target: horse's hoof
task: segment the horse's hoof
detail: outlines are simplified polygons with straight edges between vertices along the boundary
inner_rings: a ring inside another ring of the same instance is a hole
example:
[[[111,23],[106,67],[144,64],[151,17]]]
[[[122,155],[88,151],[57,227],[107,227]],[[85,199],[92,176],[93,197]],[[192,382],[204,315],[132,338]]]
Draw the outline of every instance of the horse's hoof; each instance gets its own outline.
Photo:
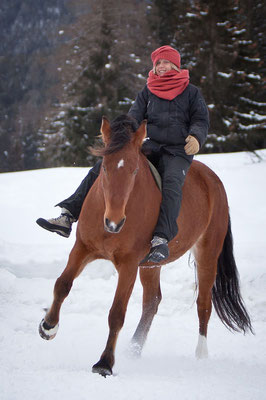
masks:
[[[104,377],[112,375],[112,370],[110,366],[106,365],[103,360],[100,360],[99,362],[94,365],[93,364],[92,371],[93,373],[97,373]]]
[[[46,323],[44,319],[43,318],[39,326],[39,333],[42,338],[46,340],[51,340],[56,336],[59,326],[59,324],[57,324],[53,327],[51,327]]]

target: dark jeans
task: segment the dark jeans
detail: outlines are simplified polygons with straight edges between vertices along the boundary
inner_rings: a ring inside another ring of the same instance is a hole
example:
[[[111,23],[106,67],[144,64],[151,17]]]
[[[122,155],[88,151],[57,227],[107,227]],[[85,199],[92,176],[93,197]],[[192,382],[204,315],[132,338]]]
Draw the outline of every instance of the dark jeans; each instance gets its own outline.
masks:
[[[182,199],[182,189],[185,179],[187,173],[191,164],[188,160],[180,156],[174,156],[167,153],[162,153],[157,161],[149,157],[150,161],[155,165],[162,179],[162,199],[159,216],[154,232],[154,235],[165,238],[169,241],[175,237],[178,231],[178,228],[176,220],[180,211]]]
[[[153,234],[165,238],[169,241],[177,234],[178,230],[176,220],[180,210],[182,198],[182,187],[191,162],[180,156],[174,156],[167,153],[152,153],[147,158],[154,164],[161,176],[162,180],[162,199],[158,221]],[[78,220],[83,203],[88,192],[99,175],[102,161],[99,160],[83,180],[73,195],[56,205],[62,207],[63,207],[70,211],[76,220]]]

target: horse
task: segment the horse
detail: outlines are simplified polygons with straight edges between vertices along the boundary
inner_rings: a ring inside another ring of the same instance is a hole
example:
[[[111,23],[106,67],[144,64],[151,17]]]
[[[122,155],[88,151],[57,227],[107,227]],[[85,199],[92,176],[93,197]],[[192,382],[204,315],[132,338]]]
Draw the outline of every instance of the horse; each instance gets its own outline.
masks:
[[[99,176],[88,193],[82,208],[76,232],[76,241],[70,253],[66,267],[60,277],[56,280],[52,305],[39,325],[39,332],[42,338],[49,340],[54,338],[58,330],[60,309],[64,300],[70,292],[73,281],[82,271],[86,265],[96,259],[111,260],[118,273],[117,287],[108,318],[109,332],[105,348],[98,362],[92,366],[92,371],[105,377],[112,374],[112,370],[115,360],[115,348],[119,332],[123,325],[128,302],[136,279],[138,268],[143,291],[143,302],[141,318],[131,341],[132,349],[140,355],[156,312],[162,297],[160,286],[160,270],[163,265],[178,259],[192,248],[197,270],[197,309],[199,324],[199,336],[196,351],[196,357],[201,358],[207,357],[207,329],[213,304],[219,317],[226,327],[233,331],[252,332],[251,321],[240,294],[238,273],[233,253],[233,244],[228,203],[226,193],[222,182],[212,170],[199,161],[193,161],[184,183],[181,209],[178,219],[179,230],[177,235],[169,244],[170,256],[166,261],[155,267],[148,262],[142,262],[149,250],[153,231],[157,221],[160,209],[161,193],[151,173],[147,159],[141,152],[141,147],[146,135],[146,121],[142,122],[135,132],[127,122],[126,116],[121,116],[115,131],[106,117],[102,118],[101,131],[104,147],[100,149],[94,149],[94,153],[103,157]]]

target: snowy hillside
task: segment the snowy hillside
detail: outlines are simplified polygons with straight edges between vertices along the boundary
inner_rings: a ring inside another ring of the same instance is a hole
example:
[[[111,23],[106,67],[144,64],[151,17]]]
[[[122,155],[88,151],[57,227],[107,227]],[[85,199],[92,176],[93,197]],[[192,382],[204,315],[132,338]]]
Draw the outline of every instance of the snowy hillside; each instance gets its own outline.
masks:
[[[98,360],[106,342],[108,330],[107,316],[115,291],[117,276],[112,263],[100,260],[89,265],[75,283],[62,308],[59,332],[54,341],[46,342],[39,337],[38,325],[44,314],[43,309],[51,304],[54,282],[64,268],[75,239],[75,231],[69,240],[43,230],[34,223],[37,218],[58,216],[58,210],[52,206],[72,193],[88,171],[84,168],[64,168],[0,174],[0,206],[1,212],[0,235],[0,396],[1,400],[90,400],[165,400],[261,400],[266,399],[266,250],[266,150],[258,152],[264,160],[260,163],[251,155],[243,153],[198,156],[197,158],[213,169],[223,181],[229,198],[236,259],[240,275],[243,298],[250,313],[256,335],[231,334],[222,324],[214,311],[211,317],[209,328],[208,346],[210,355],[208,360],[197,361],[194,356],[198,335],[198,324],[195,301],[194,269],[188,263],[188,255],[163,268],[161,281],[163,298],[140,360],[128,358],[127,347],[140,317],[142,296],[141,285],[137,280],[129,305],[124,327],[119,337],[113,376],[106,379],[91,373],[91,366]]]

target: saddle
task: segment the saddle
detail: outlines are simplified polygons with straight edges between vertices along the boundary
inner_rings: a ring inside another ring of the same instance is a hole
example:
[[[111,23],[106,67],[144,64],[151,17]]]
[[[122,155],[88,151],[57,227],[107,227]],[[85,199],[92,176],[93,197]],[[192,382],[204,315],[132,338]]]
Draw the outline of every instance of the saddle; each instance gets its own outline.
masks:
[[[158,171],[154,165],[148,160],[149,165],[150,169],[151,172],[158,187],[161,192],[162,190],[162,184],[161,177]]]

